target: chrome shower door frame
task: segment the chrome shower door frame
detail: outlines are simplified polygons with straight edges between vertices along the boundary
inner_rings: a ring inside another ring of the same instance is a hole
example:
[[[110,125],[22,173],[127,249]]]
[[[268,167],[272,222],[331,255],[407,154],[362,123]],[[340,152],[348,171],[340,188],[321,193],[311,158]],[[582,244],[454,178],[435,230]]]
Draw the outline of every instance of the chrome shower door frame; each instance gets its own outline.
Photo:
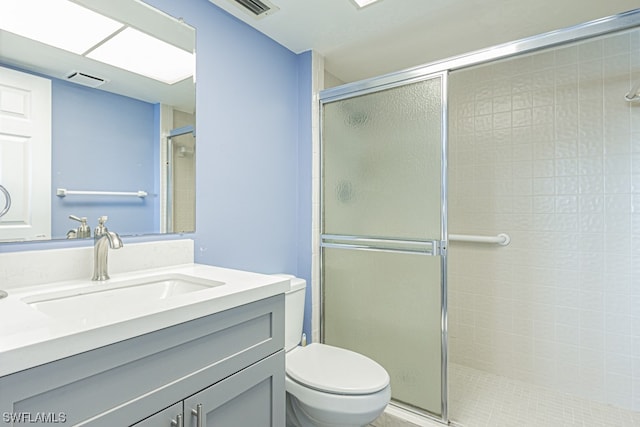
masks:
[[[383,80],[378,85],[375,78],[362,87],[354,86],[353,90],[348,90],[334,96],[321,96],[319,100],[320,104],[320,185],[319,202],[320,234],[320,271],[323,272],[324,258],[324,248],[338,248],[411,254],[440,257],[440,291],[441,299],[440,303],[441,377],[441,412],[439,416],[416,407],[392,401],[393,405],[403,409],[444,423],[448,422],[448,389],[447,372],[448,350],[447,325],[447,244],[446,237],[448,233],[447,224],[447,164],[448,152],[447,148],[448,110],[447,100],[448,90],[448,72],[444,70],[439,72],[417,75],[413,73],[398,73],[393,81]],[[408,85],[432,79],[441,79],[441,85],[440,102],[441,100],[440,159],[441,170],[440,179],[440,237],[436,240],[404,240],[386,239],[375,236],[351,236],[323,234],[324,215],[322,178],[324,174],[323,143],[323,131],[324,127],[323,108],[325,104]],[[324,309],[323,274],[320,273],[320,339],[324,343]]]
[[[382,87],[391,87],[403,84],[403,82],[429,75],[457,70],[536,51],[542,49],[599,36],[640,26],[640,8],[630,11],[565,28],[478,50],[422,65],[356,82],[346,84],[321,91],[318,97],[321,103],[331,100],[337,100],[357,91],[362,91],[361,94],[377,91]]]

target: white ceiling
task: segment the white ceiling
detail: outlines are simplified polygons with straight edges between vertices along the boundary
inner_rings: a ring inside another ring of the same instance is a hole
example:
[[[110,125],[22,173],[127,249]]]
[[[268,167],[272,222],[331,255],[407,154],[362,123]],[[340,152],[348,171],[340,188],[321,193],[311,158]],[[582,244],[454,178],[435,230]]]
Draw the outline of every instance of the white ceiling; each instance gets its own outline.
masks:
[[[232,0],[208,0],[296,53],[313,49],[325,58],[325,69],[344,82],[351,82],[395,71],[464,53],[574,25],[638,8],[640,4],[638,0],[392,0],[384,0],[359,10],[348,0],[269,0],[280,9],[271,15],[257,19]]]

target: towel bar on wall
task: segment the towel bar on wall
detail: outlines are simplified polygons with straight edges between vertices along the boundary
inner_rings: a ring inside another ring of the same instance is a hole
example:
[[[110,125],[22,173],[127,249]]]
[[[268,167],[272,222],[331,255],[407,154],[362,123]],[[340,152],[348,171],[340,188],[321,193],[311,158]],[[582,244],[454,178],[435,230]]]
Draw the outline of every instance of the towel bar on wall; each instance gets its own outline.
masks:
[[[449,240],[452,241],[468,242],[483,243],[494,243],[505,246],[510,243],[510,236],[505,233],[501,233],[495,236],[470,235],[458,234],[449,234]]]
[[[87,195],[110,196],[133,196],[143,198],[149,194],[147,192],[140,190],[136,192],[122,192],[100,191],[81,191],[69,190],[62,188],[57,188],[56,195],[60,197],[64,197],[68,195]]]

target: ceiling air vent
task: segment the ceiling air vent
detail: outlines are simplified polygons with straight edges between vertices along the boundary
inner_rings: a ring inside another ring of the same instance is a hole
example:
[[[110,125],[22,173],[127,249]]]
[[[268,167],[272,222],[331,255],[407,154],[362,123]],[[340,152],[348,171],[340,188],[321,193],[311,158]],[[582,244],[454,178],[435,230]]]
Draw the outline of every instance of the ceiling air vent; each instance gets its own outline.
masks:
[[[230,0],[240,6],[246,11],[247,11],[255,17],[259,19],[272,14],[280,9],[267,0]]]
[[[98,87],[108,82],[108,80],[95,76],[94,76],[81,72],[74,71],[67,75],[67,80],[78,84],[94,88]]]

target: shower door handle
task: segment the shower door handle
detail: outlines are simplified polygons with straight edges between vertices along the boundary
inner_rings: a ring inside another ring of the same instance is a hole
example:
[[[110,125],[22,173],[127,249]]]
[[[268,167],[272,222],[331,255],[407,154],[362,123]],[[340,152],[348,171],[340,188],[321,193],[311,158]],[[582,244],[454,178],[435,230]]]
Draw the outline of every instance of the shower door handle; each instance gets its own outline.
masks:
[[[443,250],[446,250],[446,242],[441,240],[412,240],[392,239],[364,236],[353,236],[341,235],[323,234],[321,237],[321,246],[327,248],[378,251],[437,256],[444,255]]]

